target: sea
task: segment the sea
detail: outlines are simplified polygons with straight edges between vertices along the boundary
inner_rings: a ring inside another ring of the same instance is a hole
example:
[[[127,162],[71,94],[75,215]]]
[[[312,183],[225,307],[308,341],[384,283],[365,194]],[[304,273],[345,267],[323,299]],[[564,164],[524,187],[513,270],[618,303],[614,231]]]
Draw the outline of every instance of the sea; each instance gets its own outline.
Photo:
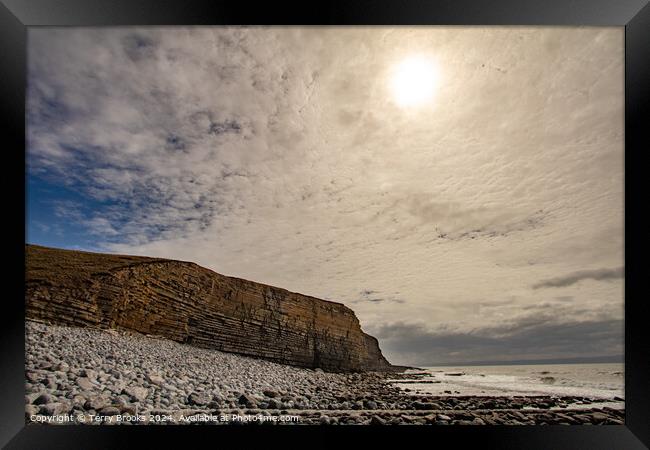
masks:
[[[405,373],[421,373],[425,375],[416,377],[423,382],[407,382],[395,380],[394,385],[415,393],[446,396],[532,396],[583,397],[598,399],[599,406],[607,406],[617,408],[624,408],[624,363],[593,363],[591,364],[554,364],[436,367],[425,367],[420,370],[409,370]],[[595,407],[593,403],[583,407]]]

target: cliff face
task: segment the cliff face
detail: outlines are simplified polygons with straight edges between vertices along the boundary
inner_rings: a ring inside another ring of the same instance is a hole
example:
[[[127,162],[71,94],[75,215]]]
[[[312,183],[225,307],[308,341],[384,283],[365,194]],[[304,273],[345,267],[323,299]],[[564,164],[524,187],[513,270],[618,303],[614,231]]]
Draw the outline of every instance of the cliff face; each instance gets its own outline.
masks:
[[[193,345],[262,358],[290,365],[336,371],[390,370],[391,366],[383,356],[375,338],[363,333],[354,312],[342,304],[290,292],[286,290],[241,279],[224,276],[192,263],[153,258],[88,253],[27,245],[26,250],[26,317],[33,320],[63,325],[126,329],[159,336]]]

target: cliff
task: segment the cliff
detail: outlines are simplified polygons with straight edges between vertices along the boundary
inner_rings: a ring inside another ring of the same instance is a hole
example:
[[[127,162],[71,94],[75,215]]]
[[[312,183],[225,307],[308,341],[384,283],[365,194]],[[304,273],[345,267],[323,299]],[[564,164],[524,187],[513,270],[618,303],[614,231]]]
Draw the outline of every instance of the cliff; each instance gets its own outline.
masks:
[[[82,252],[26,245],[26,319],[62,325],[123,329],[154,335],[197,346],[262,358],[285,364],[334,371],[394,370],[382,354],[376,339],[363,332],[353,311],[342,304],[295,293],[279,288],[219,274],[190,262],[153,258]]]

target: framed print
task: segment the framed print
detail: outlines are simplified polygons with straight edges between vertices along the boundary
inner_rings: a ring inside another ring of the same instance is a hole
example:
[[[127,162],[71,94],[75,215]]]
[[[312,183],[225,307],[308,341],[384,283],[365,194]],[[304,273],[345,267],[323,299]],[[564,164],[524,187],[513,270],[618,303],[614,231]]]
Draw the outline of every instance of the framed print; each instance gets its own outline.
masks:
[[[499,3],[457,2],[354,2],[289,8],[218,2],[20,2],[2,2],[2,84],[8,161],[7,196],[13,201],[9,283],[16,288],[4,316],[2,444],[14,449],[49,445],[70,448],[122,447],[144,432],[148,443],[192,434],[253,439],[385,439],[388,434],[495,448],[643,448],[648,445],[648,357],[642,346],[648,309],[641,294],[638,197],[643,165],[636,161],[645,149],[650,11],[647,2]]]

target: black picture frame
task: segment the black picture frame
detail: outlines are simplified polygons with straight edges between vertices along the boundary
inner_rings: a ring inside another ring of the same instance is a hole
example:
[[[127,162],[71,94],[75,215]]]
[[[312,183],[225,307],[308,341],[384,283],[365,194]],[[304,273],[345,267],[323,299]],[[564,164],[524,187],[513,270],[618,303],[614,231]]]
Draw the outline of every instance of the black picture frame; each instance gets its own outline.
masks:
[[[221,0],[148,0],[144,1],[76,0],[0,0],[0,98],[5,164],[2,178],[5,198],[11,204],[3,219],[8,241],[4,246],[6,283],[11,287],[2,304],[2,337],[0,445],[10,448],[129,448],[145,441],[148,447],[177,440],[186,445],[188,434],[209,444],[221,444],[224,436],[244,439],[247,447],[255,440],[290,440],[301,445],[311,445],[313,441],[303,439],[317,432],[320,443],[335,445],[355,435],[369,443],[397,435],[411,446],[416,435],[424,445],[479,445],[483,448],[570,449],[634,449],[650,447],[650,352],[643,346],[649,310],[642,284],[644,273],[640,260],[644,255],[641,228],[645,226],[638,204],[643,198],[644,167],[640,160],[648,149],[647,126],[643,119],[650,111],[650,7],[647,0],[576,0],[572,1],[504,0],[483,1],[457,0],[436,1],[344,0],[324,3],[228,2]],[[25,105],[27,28],[39,26],[88,26],[269,24],[299,25],[582,25],[625,27],[625,267],[625,371],[626,425],[593,426],[401,427],[325,427],[287,427],[266,427],[262,430],[248,427],[121,427],[24,425],[24,302],[18,299],[24,298],[25,204]]]

